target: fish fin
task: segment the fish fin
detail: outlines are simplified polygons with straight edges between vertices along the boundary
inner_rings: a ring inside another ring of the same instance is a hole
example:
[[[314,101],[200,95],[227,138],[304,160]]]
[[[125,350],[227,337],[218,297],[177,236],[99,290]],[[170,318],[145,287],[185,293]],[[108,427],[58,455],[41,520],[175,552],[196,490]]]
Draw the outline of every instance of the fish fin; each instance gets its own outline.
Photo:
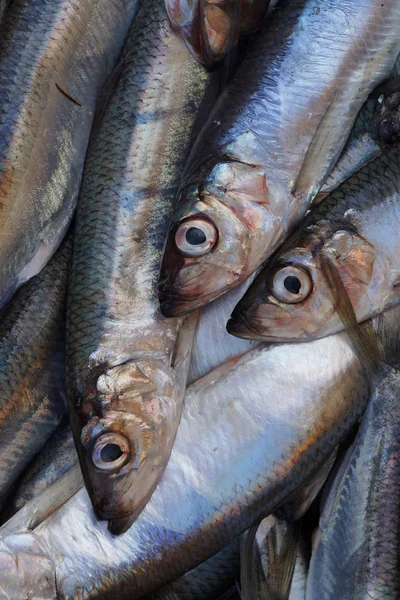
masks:
[[[264,588],[265,584],[262,578],[263,576],[259,554],[255,538],[258,527],[258,523],[243,534],[240,541],[240,568],[241,600],[253,600],[259,597],[262,588]]]
[[[1,528],[1,534],[5,536],[9,528],[11,532],[20,531],[32,531],[64,504],[83,487],[84,484],[79,463],[77,462],[56,481],[36,497],[27,503],[8,521]]]
[[[265,571],[262,565],[256,539],[257,526],[250,529],[242,538],[240,551],[241,561],[241,594],[243,600],[253,600],[260,598],[267,600],[287,600],[289,596],[298,549],[300,533],[300,524],[286,523],[286,529],[280,541],[278,534],[278,521],[269,530],[263,545],[267,556],[267,563]]]
[[[382,354],[376,333],[370,320],[365,321],[360,324],[357,321],[354,310],[346,289],[338,271],[326,250],[322,250],[319,255],[322,272],[331,295],[333,307],[341,319],[355,351],[358,357],[369,377],[374,378],[382,365]]]
[[[267,537],[268,543],[269,565],[269,572],[266,579],[266,586],[267,592],[266,599],[277,600],[287,600],[289,596],[294,571],[298,548],[301,527],[299,523],[287,523],[287,527],[283,536],[279,549],[279,543],[277,531],[277,524],[273,526]]]

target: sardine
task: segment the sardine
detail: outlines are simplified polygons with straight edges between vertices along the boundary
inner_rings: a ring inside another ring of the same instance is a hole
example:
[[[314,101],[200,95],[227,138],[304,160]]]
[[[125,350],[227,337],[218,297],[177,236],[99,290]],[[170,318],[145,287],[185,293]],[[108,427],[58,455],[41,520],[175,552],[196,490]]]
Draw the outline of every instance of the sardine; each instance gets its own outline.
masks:
[[[294,0],[289,2],[281,1],[255,37],[237,72],[218,100],[188,159],[164,256],[160,280],[160,300],[163,314],[169,317],[185,314],[207,303],[243,281],[266,260],[305,214],[324,180],[338,158],[360,108],[372,90],[390,74],[399,53],[400,3],[396,0],[383,2],[376,0]]]
[[[47,490],[78,462],[73,436],[68,421],[64,421],[47,443],[37,458],[28,469],[11,498],[7,503],[9,518],[23,507],[41,499],[40,505],[43,505],[43,492]],[[186,598],[193,600],[212,600],[220,597],[224,591],[234,585],[239,576],[240,553],[239,548],[239,539],[235,539],[229,546],[169,584],[149,595],[145,600],[179,600]],[[26,521],[28,513],[20,511],[18,519],[22,513]],[[33,516],[34,510],[29,511]]]
[[[380,373],[354,443],[344,459],[343,467],[339,469],[324,508],[314,545],[307,588],[307,599],[329,600],[339,598],[346,600],[364,600],[398,599],[400,592],[400,578],[398,566],[400,557],[399,548],[400,520],[399,516],[400,490],[400,407],[399,403],[400,385],[400,348],[397,325],[400,312],[399,307],[380,317],[383,322],[384,338],[389,339],[389,358],[394,359],[395,367],[389,365]]]
[[[103,85],[114,67],[136,6],[136,0],[13,0],[4,15],[0,30],[0,308],[17,287],[41,271],[60,243],[72,218],[76,203],[87,145],[98,98]]]
[[[69,300],[67,347],[68,394],[72,425],[85,480],[97,517],[109,521],[110,531],[116,534],[125,531],[139,514],[159,481],[168,461],[181,413],[192,342],[197,316],[169,321],[161,318],[158,307],[157,282],[162,252],[182,167],[197,127],[209,108],[219,87],[219,74],[212,75],[194,59],[181,40],[171,29],[163,0],[149,0],[141,5],[123,51],[119,79],[88,157],[78,207]]]
[[[364,372],[344,333],[307,344],[258,347],[225,363],[192,385],[187,391],[181,420],[171,457],[160,483],[134,524],[123,536],[115,537],[94,517],[89,499],[84,489],[29,534],[20,527],[13,531],[12,519],[0,532],[0,582],[3,590],[13,590],[16,596],[45,583],[46,574],[48,588],[41,597],[51,598],[57,588],[58,598],[69,599],[139,597],[174,579],[220,550],[245,530],[275,510],[310,478],[362,414],[370,391]]]
[[[71,250],[71,240],[69,237],[43,271],[18,291],[16,295],[0,314],[0,504],[2,504],[10,488],[57,427],[66,411],[64,368],[65,316],[68,269]]]
[[[343,329],[343,324],[332,303],[326,283],[321,271],[321,254],[331,255],[347,290],[358,321],[363,321],[400,301],[400,240],[397,223],[400,218],[400,143],[390,151],[372,161],[342,185],[309,214],[299,228],[258,276],[235,309],[227,327],[231,334],[253,339],[294,341],[315,339]]]

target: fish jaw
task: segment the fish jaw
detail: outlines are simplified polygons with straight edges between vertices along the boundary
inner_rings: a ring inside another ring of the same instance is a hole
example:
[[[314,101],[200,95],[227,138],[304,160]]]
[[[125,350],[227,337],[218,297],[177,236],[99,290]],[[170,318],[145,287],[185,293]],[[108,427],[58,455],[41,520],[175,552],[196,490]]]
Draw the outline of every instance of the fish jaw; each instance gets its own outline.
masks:
[[[145,361],[130,361],[108,370],[97,379],[95,398],[90,404],[96,407],[84,425],[77,445],[85,481],[97,518],[108,521],[110,531],[116,535],[125,532],[137,517],[150,497],[166,466],[176,430],[176,404],[170,400],[174,398],[173,381],[166,375],[165,370]],[[86,416],[82,410],[76,418],[83,420]]]
[[[266,180],[265,169],[234,161],[214,165],[200,186],[189,186],[181,192],[180,201],[185,207],[177,210],[169,235],[163,261],[159,286],[160,305],[163,316],[170,317],[184,315],[219,297],[248,278],[276,247],[284,236],[286,225],[286,210],[291,200],[280,183]],[[194,227],[202,220],[215,231],[209,250],[195,256],[196,251],[185,244],[185,248],[179,247],[179,235],[183,227]]]

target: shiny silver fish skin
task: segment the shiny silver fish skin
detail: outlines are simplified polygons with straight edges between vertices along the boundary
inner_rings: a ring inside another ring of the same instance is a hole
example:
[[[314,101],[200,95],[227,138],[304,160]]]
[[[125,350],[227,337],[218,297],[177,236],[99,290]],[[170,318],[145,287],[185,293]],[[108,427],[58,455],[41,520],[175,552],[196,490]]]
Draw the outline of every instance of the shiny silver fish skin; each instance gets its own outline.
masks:
[[[0,315],[0,503],[3,503],[10,488],[57,427],[66,411],[65,398],[64,355],[65,333],[65,311],[69,260],[71,253],[71,239],[69,238],[41,273],[19,290],[10,303],[5,307]]]
[[[400,415],[399,407],[400,383],[400,371],[391,369],[374,391],[343,472],[339,472],[338,481],[334,485],[334,498],[325,508],[314,545],[307,588],[307,600],[327,600],[339,598],[346,600],[396,600],[400,595],[399,554],[400,520],[399,515],[400,491]]]
[[[3,520],[7,520],[28,502],[36,497],[69,470],[78,460],[69,420],[64,418],[56,430],[43,447],[40,453],[27,468],[16,488],[8,499],[5,508],[4,515],[1,516]]]
[[[231,358],[237,357],[258,346],[260,342],[246,340],[229,335],[226,330],[226,322],[234,307],[248,287],[252,278],[249,278],[246,282],[205,306],[200,312],[196,333],[192,349],[188,378],[188,384],[192,383]]]
[[[115,538],[94,517],[89,499],[84,489],[28,535],[17,529],[13,537],[11,520],[2,539],[0,561],[0,582],[3,588],[24,590],[28,586],[34,587],[44,571],[55,578],[59,600],[138,597],[172,580],[218,551],[254,523],[274,510],[308,480],[362,414],[369,394],[364,372],[344,336],[338,335],[308,344],[255,348],[240,358],[228,361],[191,386],[187,391],[181,421],[170,460],[160,483],[136,521],[126,534]],[[21,559],[20,563],[10,564],[7,551]],[[48,558],[29,558],[32,552]],[[29,559],[29,573],[25,568]]]
[[[162,313],[169,317],[185,314],[209,302],[244,280],[260,266],[280,244],[305,214],[324,179],[337,160],[361,106],[375,86],[390,74],[399,52],[400,5],[397,0],[386,2],[375,0],[295,0],[279,3],[253,42],[235,75],[218,100],[190,155],[183,178],[178,203],[165,252],[160,280],[160,297]],[[200,243],[182,244],[181,237],[191,223],[198,223],[203,220],[204,246],[195,247]]]
[[[40,272],[55,251],[64,236],[73,214],[80,185],[84,159],[97,102],[104,84],[115,65],[124,39],[135,12],[136,0],[13,0],[4,15],[0,28],[0,255],[1,259],[0,280],[0,308],[18,286]]]
[[[175,581],[165,586],[159,590],[145,597],[145,600],[216,600],[228,589],[235,585],[235,581],[238,581],[240,561],[239,539],[235,539],[231,544],[209,559],[183,575]]]
[[[116,534],[126,531],[143,508],[160,479],[168,461],[181,413],[191,348],[197,317],[166,321],[160,316],[157,295],[157,282],[161,257],[183,164],[200,122],[208,113],[219,89],[219,76],[208,72],[196,61],[170,26],[163,0],[148,0],[141,5],[123,51],[119,78],[88,157],[78,207],[69,300],[67,345],[68,393],[72,425],[85,480],[97,517],[108,521],[110,530]],[[118,447],[123,457],[99,465],[100,447]]]
[[[343,330],[343,323],[333,307],[324,277],[321,271],[320,256],[322,252],[327,253],[332,259],[341,276],[359,322],[380,313],[400,301],[400,241],[397,224],[400,217],[400,144],[391,150],[372,161],[333,192],[305,219],[299,228],[272,259],[255,280],[235,309],[227,326],[229,332],[240,337],[270,341],[293,341],[310,340]],[[280,272],[295,275],[301,283],[299,294],[293,294],[288,300],[277,295],[274,283]],[[303,287],[308,292],[301,296]]]
[[[378,135],[379,131],[378,126],[383,116],[379,116],[379,107],[381,103],[376,96],[376,92],[374,92],[364,105],[358,115],[348,140],[338,160],[335,165],[332,173],[328,176],[315,199],[315,203],[319,203],[322,199],[369,162],[384,152],[384,149]],[[389,89],[390,83],[400,76],[400,58],[398,58],[394,68],[382,91],[383,99],[387,99],[385,93],[385,88]]]

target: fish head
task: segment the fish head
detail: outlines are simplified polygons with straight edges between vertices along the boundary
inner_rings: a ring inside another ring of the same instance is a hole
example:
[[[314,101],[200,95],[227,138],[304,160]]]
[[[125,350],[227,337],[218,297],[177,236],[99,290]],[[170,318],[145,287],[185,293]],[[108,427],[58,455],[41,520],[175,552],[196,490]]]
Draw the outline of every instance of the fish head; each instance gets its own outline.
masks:
[[[269,341],[286,341],[291,342],[312,340],[343,329],[343,325],[333,305],[332,297],[321,266],[321,253],[328,253],[339,272],[358,318],[367,318],[371,310],[371,296],[384,269],[378,265],[375,252],[371,245],[354,231],[344,230],[333,230],[327,223],[314,227],[308,227],[296,234],[293,239],[267,266],[259,275],[235,308],[227,327],[228,332],[239,337]],[[373,271],[378,266],[378,272]]]
[[[124,364],[112,367],[98,377],[94,397],[86,405],[90,414],[77,413],[82,422],[76,430],[82,431],[77,445],[85,482],[97,519],[107,520],[110,532],[117,535],[125,532],[130,527],[146,504],[160,479],[167,463],[175,431],[170,430],[169,424],[176,422],[176,415],[170,413],[176,408],[170,400],[174,394],[172,381],[160,369],[145,361],[129,361]]]
[[[241,283],[256,270],[265,257],[265,250],[275,245],[281,231],[281,220],[279,200],[284,191],[271,190],[263,169],[232,161],[213,165],[202,180],[202,184],[189,185],[181,191],[179,201],[180,207],[175,215],[168,239],[162,265],[159,288],[161,312],[167,317],[183,315],[211,301]]]

